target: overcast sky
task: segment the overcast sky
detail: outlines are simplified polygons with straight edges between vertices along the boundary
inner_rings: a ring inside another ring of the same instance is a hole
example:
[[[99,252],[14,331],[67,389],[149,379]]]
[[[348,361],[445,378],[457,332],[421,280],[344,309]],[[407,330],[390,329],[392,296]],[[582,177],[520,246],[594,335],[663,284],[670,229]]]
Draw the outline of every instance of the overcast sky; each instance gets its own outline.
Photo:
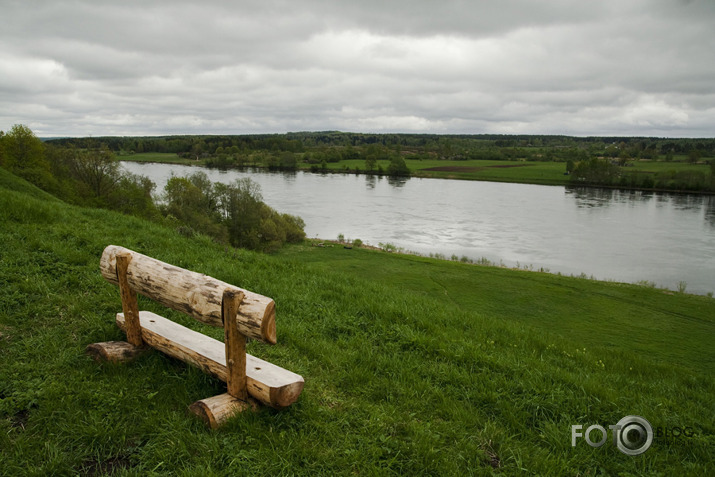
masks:
[[[39,136],[207,134],[235,134],[325,130],[365,132],[484,133],[715,137],[715,0],[475,0],[471,1],[379,0],[324,1],[314,0],[198,1],[0,0],[0,130],[18,123],[27,125]]]

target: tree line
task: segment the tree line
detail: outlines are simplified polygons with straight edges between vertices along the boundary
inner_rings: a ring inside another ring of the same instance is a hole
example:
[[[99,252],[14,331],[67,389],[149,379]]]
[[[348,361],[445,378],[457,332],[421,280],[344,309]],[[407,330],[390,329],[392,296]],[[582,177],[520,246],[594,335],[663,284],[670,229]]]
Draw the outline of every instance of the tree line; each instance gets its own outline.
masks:
[[[715,191],[715,160],[709,160],[710,169],[709,173],[701,170],[670,170],[653,173],[629,170],[626,161],[617,161],[609,158],[599,157],[591,157],[577,161],[569,160],[566,165],[566,170],[576,184],[605,187],[618,187],[628,189],[649,189],[690,192],[710,192]]]
[[[350,159],[366,159],[370,156],[389,156],[397,154],[414,158],[456,160],[478,159],[509,160],[514,158],[565,161],[581,153],[591,156],[620,157],[651,159],[667,159],[679,155],[692,155],[697,158],[715,158],[715,138],[703,138],[591,137],[576,137],[553,135],[501,135],[371,134],[329,131],[325,132],[300,132],[281,134],[215,135],[143,137],[56,138],[49,141],[53,144],[91,149],[103,144],[116,154],[153,152],[174,153],[187,157],[244,157],[257,152],[278,157],[283,153],[294,154],[319,163],[324,159],[329,162]]]
[[[249,179],[242,179],[230,184],[212,183],[205,174],[199,173],[184,177],[171,177],[157,201],[153,194],[156,185],[146,177],[132,174],[121,169],[115,153],[105,143],[92,141],[76,142],[43,142],[26,126],[16,125],[6,133],[0,132],[0,166],[69,203],[114,210],[171,225],[184,235],[205,234],[220,242],[255,250],[272,251],[287,243],[301,242],[305,237],[304,222],[298,217],[279,213],[263,202],[259,186]]]

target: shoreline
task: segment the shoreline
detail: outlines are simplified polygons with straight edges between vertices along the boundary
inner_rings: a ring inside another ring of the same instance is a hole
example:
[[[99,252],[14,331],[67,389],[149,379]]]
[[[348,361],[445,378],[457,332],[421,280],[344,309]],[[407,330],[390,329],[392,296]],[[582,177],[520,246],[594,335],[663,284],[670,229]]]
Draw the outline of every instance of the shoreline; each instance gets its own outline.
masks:
[[[455,254],[450,257],[440,254],[431,254],[427,255],[395,246],[391,243],[375,246],[363,241],[360,246],[354,246],[347,240],[342,242],[338,240],[329,239],[307,238],[303,242],[311,247],[325,248],[340,247],[347,250],[362,249],[407,257],[415,257],[474,266],[489,267],[507,270],[547,274],[558,277],[589,280],[597,282],[631,285],[657,290],[667,295],[680,294],[713,298],[713,292],[696,293],[686,291],[687,282],[681,281],[677,290],[645,279],[635,281],[626,281],[610,278],[600,278],[581,272],[578,276],[572,273],[552,272],[550,268],[541,267],[537,269],[531,264],[519,266],[509,266],[502,262],[498,263],[484,257],[475,260],[464,256],[458,258]]]

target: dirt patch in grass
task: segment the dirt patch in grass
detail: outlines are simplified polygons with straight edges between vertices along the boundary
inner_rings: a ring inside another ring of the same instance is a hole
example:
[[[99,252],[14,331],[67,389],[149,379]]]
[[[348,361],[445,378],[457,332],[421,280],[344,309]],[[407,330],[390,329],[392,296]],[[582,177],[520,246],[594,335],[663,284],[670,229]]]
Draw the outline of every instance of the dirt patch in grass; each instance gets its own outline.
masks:
[[[440,166],[422,169],[422,171],[429,171],[452,172],[476,172],[481,171],[488,168],[504,168],[525,167],[531,164],[506,164],[504,165],[476,166]]]
[[[476,172],[485,169],[485,167],[461,166],[440,166],[436,167],[421,169],[424,171],[433,171],[454,172]]]
[[[83,462],[81,470],[82,475],[90,476],[111,475],[133,467],[128,456],[121,455],[119,456],[110,458],[103,460],[88,459]]]
[[[30,413],[30,409],[21,409],[12,416],[10,418],[10,422],[11,428],[24,430],[28,422]],[[33,406],[31,407],[37,407]]]

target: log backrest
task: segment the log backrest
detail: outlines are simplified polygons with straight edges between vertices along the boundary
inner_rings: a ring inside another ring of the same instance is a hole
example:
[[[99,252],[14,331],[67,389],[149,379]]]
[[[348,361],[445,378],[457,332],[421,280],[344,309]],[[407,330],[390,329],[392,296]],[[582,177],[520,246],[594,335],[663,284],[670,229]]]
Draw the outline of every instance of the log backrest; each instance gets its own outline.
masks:
[[[223,328],[222,302],[225,291],[241,293],[243,297],[236,316],[238,330],[242,335],[272,344],[276,344],[275,304],[272,299],[218,280],[209,276],[174,266],[120,246],[110,245],[105,248],[100,261],[100,269],[104,278],[111,283],[119,285],[116,256],[120,254],[131,254],[131,259],[127,267],[126,275],[129,286],[135,291],[165,306],[185,313],[204,323]]]

